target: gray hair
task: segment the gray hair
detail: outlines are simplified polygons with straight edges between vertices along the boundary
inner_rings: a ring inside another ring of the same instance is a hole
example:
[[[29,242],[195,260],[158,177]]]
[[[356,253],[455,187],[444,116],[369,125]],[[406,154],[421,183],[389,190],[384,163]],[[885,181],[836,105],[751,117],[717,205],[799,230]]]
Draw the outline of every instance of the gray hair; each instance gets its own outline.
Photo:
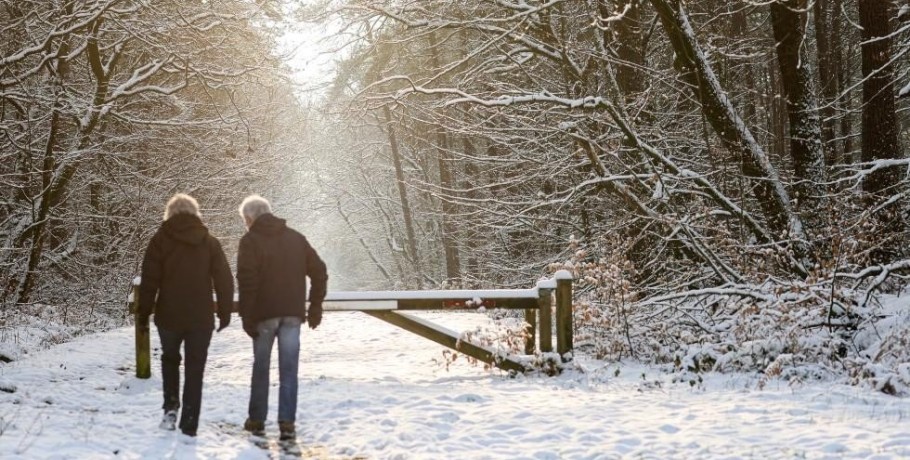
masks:
[[[173,196],[167,203],[164,214],[164,220],[167,220],[177,214],[188,214],[200,216],[199,206],[197,200],[187,194],[179,193]]]
[[[239,208],[239,212],[242,217],[247,218],[251,221],[253,221],[265,214],[268,214],[272,212],[270,203],[265,199],[258,195],[253,194],[244,199]]]

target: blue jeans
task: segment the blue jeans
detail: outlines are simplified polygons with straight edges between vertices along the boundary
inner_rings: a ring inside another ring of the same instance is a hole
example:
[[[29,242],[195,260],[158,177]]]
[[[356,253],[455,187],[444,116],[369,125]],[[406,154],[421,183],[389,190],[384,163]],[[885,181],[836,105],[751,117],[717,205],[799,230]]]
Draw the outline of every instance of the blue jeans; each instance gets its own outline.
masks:
[[[183,344],[186,357],[185,366],[185,379],[182,398],[183,402],[179,426],[185,432],[195,433],[198,427],[202,393],[204,370],[207,359],[207,353],[212,334],[212,329],[184,331],[157,328],[159,335],[162,351],[161,358],[163,392],[164,400],[162,408],[166,411],[176,410],[181,407],[181,400],[179,396],[180,379],[179,370],[181,359],[180,349]]]
[[[268,413],[269,376],[271,352],[276,336],[278,340],[279,382],[278,421],[294,422],[296,418],[298,387],[298,370],[300,339],[301,317],[288,316],[263,320],[257,324],[258,337],[253,340],[254,361],[251,382],[251,392],[249,406],[249,419],[255,421],[265,421]]]

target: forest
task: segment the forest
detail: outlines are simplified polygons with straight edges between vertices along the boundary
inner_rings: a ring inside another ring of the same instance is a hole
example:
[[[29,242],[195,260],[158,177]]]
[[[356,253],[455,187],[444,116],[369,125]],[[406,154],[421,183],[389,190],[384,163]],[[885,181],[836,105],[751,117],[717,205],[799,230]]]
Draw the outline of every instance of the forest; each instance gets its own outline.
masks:
[[[576,350],[607,360],[633,359],[670,365],[686,380],[703,371],[746,371],[801,380],[840,376],[894,395],[910,393],[910,307],[900,301],[908,271],[906,97],[910,92],[910,6],[891,0],[486,0],[176,1],[104,0],[2,0],[0,9],[0,329],[34,316],[61,317],[89,330],[110,327],[123,317],[123,299],[167,196],[179,191],[199,196],[206,222],[232,245],[243,231],[234,208],[245,193],[254,191],[286,202],[328,254],[334,279],[351,288],[412,289],[526,287],[562,268],[575,274]],[[304,92],[279,50],[282,37],[303,26],[324,29],[320,50],[335,66],[325,85]]]

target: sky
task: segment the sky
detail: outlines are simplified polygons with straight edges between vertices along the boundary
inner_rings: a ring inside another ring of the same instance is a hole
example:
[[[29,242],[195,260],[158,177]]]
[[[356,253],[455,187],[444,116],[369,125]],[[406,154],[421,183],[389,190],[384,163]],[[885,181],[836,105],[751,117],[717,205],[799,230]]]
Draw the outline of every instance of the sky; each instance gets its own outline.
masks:
[[[305,95],[311,93],[321,94],[321,90],[331,79],[337,54],[334,50],[333,23],[319,24],[301,21],[296,23],[287,30],[280,39],[278,53],[288,56],[287,64],[291,70],[296,82],[300,87],[301,93]]]

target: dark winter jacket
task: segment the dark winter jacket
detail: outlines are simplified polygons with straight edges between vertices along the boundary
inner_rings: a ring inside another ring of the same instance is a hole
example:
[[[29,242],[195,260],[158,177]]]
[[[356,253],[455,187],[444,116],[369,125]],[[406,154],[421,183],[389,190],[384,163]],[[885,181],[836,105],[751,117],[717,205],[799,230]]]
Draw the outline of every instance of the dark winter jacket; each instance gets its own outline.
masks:
[[[217,298],[217,312],[220,317],[230,316],[233,305],[233,278],[220,242],[211,235],[198,217],[190,214],[177,214],[166,220],[152,238],[146,251],[142,267],[141,282],[139,290],[139,313],[146,315],[154,313],[155,324],[160,328],[171,330],[194,330],[214,328],[213,285]]]
[[[265,319],[286,316],[306,317],[307,284],[306,277],[310,278],[311,285],[309,292],[310,308],[317,309],[321,314],[322,304],[325,297],[328,277],[325,264],[303,235],[285,225],[285,221],[269,213],[257,218],[249,230],[240,240],[237,264],[237,276],[240,314],[246,323],[254,324]]]

